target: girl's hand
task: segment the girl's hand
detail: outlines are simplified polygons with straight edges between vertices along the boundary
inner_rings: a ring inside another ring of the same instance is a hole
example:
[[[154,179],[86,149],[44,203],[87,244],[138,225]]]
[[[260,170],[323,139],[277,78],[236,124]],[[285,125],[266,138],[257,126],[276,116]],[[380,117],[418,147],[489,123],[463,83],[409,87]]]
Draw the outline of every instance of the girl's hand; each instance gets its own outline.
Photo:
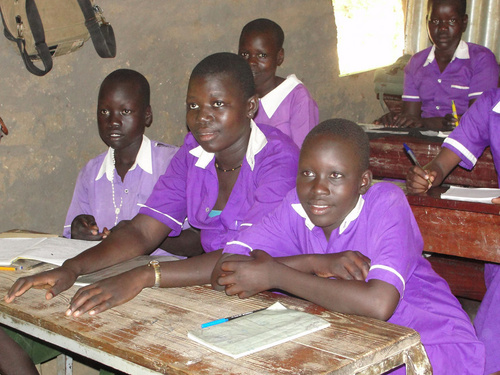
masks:
[[[413,166],[413,167],[409,169],[406,178],[406,185],[408,193],[414,194],[418,194],[427,192],[432,186],[437,174],[435,171],[427,171],[417,166]]]
[[[90,285],[80,288],[71,300],[70,305],[66,313],[67,316],[72,316],[77,317],[87,312],[91,315],[95,315],[114,307],[122,304],[132,299],[139,294],[146,285],[146,280],[147,272],[153,272],[151,267],[143,266],[145,267],[139,267],[119,275],[105,279]]]
[[[237,295],[241,298],[247,298],[260,292],[274,288],[273,276],[279,273],[279,267],[286,267],[278,262],[264,251],[259,250],[255,250],[251,252],[250,260],[238,261],[226,261],[221,264],[222,275],[218,278],[217,283],[225,287],[225,291],[228,296]]]
[[[500,197],[499,197],[492,199],[492,203],[495,204],[500,204]]]
[[[16,297],[20,296],[33,287],[50,287],[45,296],[48,301],[60,293],[70,288],[74,283],[77,277],[75,273],[69,269],[63,266],[54,269],[30,276],[19,278],[12,286],[4,298],[7,303],[12,302]]]
[[[94,216],[90,215],[82,214],[74,218],[71,225],[71,239],[78,239],[90,241],[100,241],[106,237],[106,233],[99,233],[99,229],[96,223]]]
[[[313,268],[316,275],[318,276],[327,278],[332,277],[345,280],[356,280],[365,281],[372,261],[367,257],[358,251],[345,251],[340,253],[330,254],[322,254],[315,256]]]

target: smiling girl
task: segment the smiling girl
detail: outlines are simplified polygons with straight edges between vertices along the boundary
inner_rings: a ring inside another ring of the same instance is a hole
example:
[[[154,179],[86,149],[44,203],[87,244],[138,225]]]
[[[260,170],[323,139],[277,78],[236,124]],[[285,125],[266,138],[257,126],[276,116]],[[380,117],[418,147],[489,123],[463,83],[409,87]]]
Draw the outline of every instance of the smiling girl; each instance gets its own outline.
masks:
[[[366,316],[413,328],[419,332],[435,374],[481,374],[484,367],[484,346],[477,338],[470,321],[444,280],[433,271],[429,262],[422,256],[423,240],[405,195],[399,187],[387,182],[372,184],[372,175],[369,169],[369,138],[359,126],[349,120],[335,119],[322,122],[308,134],[301,150],[296,188],[288,193],[281,205],[257,224],[242,232],[225,247],[223,255],[214,269],[212,284],[215,288],[225,287],[226,294],[244,298],[265,290],[278,289],[308,300],[333,311]],[[401,367],[396,373],[407,373]]]
[[[146,287],[175,287],[210,283],[210,274],[225,245],[239,231],[259,221],[261,217],[278,205],[285,195],[294,185],[298,159],[298,150],[289,137],[269,126],[255,124],[252,119],[257,108],[257,99],[251,70],[243,58],[231,53],[218,53],[205,58],[193,70],[189,83],[186,102],[186,119],[190,132],[186,136],[183,144],[172,160],[165,174],[160,178],[148,200],[134,219],[112,233],[98,245],[67,261],[60,267],[51,271],[17,280],[5,298],[8,303],[33,286],[48,284],[52,286],[45,295],[49,299],[72,286],[77,277],[153,251],[168,235],[180,233],[186,215],[191,226],[200,229],[202,243],[205,254],[175,262],[153,263],[80,289],[73,298],[65,314],[78,316],[88,311],[93,315],[128,301]]]

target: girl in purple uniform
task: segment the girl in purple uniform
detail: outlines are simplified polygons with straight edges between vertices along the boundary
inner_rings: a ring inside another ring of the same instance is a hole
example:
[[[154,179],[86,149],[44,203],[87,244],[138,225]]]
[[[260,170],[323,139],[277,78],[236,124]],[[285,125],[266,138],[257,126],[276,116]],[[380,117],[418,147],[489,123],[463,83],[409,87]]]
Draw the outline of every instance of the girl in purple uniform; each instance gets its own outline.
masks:
[[[466,0],[429,0],[427,6],[427,25],[429,37],[434,45],[419,52],[413,56],[405,68],[403,99],[403,114],[388,113],[374,122],[393,127],[421,127],[438,130],[445,129],[451,130],[455,125],[457,121],[453,115],[453,101],[456,106],[457,117],[461,116],[484,91],[496,87],[498,82],[499,68],[494,54],[486,47],[461,40],[462,34],[466,30],[468,19],[466,12]]]
[[[52,285],[45,296],[49,299],[72,286],[77,277],[153,251],[169,234],[176,235],[182,230],[182,225],[186,217],[192,227],[200,229],[201,240],[205,253],[185,260],[150,264],[82,288],[74,296],[65,314],[79,316],[87,311],[93,315],[123,303],[136,296],[145,287],[176,287],[209,283],[212,269],[219,258],[226,243],[231,240],[239,230],[250,226],[279,204],[285,195],[293,186],[297,168],[298,150],[292,140],[277,129],[264,125],[256,125],[252,119],[258,107],[252,72],[243,58],[231,53],[217,53],[202,60],[194,69],[190,78],[186,101],[186,119],[190,132],[186,136],[183,144],[171,161],[166,172],[158,181],[150,197],[135,217],[96,246],[65,262],[62,266],[51,271],[17,280],[4,299],[9,303],[34,285]]]
[[[284,62],[284,51],[283,47],[284,33],[279,25],[268,19],[257,19],[248,23],[242,30],[239,42],[238,54],[248,61],[253,73],[256,87],[256,92],[259,98],[259,107],[255,119],[256,123],[270,125],[277,128],[290,137],[300,148],[307,133],[318,123],[319,117],[318,107],[305,86],[293,73],[285,79],[276,75],[276,69]]]
[[[216,287],[224,287],[227,294],[243,298],[268,289],[283,290],[334,311],[367,316],[412,328],[419,332],[435,374],[481,374],[484,367],[484,346],[477,338],[468,317],[444,280],[433,271],[428,261],[422,257],[423,241],[416,222],[403,191],[397,186],[387,182],[372,184],[372,175],[369,169],[369,141],[363,130],[351,121],[337,119],[326,121],[314,128],[305,139],[300,156],[296,187],[288,193],[281,205],[258,224],[241,233],[225,247],[223,256],[215,267],[211,282]],[[399,368],[396,373],[405,373],[404,368]]]
[[[423,193],[429,189],[429,180],[433,186],[439,186],[448,174],[458,165],[471,170],[486,147],[490,147],[496,169],[500,171],[500,108],[500,88],[486,91],[463,116],[459,126],[446,138],[438,155],[428,164],[422,168],[412,167],[407,174],[407,188],[410,193]],[[500,346],[498,342],[500,335],[500,268],[499,264],[486,263],[484,272],[487,291],[482,301],[474,322],[479,339],[484,342],[486,349],[486,366],[484,374],[500,374]],[[500,198],[494,198],[491,203],[500,204]],[[498,181],[500,185],[500,175]]]

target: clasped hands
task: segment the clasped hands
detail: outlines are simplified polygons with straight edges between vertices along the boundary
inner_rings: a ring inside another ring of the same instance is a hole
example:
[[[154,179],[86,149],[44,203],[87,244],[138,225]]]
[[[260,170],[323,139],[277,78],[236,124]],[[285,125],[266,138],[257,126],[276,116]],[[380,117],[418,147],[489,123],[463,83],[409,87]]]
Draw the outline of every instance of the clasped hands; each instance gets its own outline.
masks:
[[[219,290],[224,289],[227,295],[237,295],[241,298],[247,298],[260,292],[272,289],[282,289],[280,276],[284,267],[295,268],[296,261],[287,266],[287,261],[272,257],[263,250],[255,250],[248,256],[229,254],[224,254],[216,266],[212,275],[212,288]],[[297,271],[313,274],[319,277],[349,280],[366,280],[370,266],[370,259],[357,251],[345,251],[340,253],[330,254],[322,254],[300,255],[300,265],[297,263]]]

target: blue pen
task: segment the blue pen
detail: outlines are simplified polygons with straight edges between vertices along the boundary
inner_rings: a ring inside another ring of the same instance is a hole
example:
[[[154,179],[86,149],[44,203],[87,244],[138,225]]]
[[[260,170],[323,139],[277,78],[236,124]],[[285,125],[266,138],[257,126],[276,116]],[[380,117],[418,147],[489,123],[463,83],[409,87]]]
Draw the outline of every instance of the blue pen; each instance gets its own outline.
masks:
[[[422,169],[423,169],[422,167],[416,158],[415,154],[413,152],[410,148],[406,143],[403,143],[404,148],[408,155],[411,159],[414,164],[418,167]],[[428,178],[429,188],[432,187],[432,183]]]
[[[413,152],[406,143],[403,143],[405,150],[411,159],[414,164],[419,167],[422,168],[420,164],[416,158],[415,154]]]
[[[263,308],[261,309],[256,310],[248,312],[247,312],[224,318],[205,323],[201,325],[201,328],[205,328],[223,323],[238,318],[255,313],[261,311],[265,310],[268,308]]]

